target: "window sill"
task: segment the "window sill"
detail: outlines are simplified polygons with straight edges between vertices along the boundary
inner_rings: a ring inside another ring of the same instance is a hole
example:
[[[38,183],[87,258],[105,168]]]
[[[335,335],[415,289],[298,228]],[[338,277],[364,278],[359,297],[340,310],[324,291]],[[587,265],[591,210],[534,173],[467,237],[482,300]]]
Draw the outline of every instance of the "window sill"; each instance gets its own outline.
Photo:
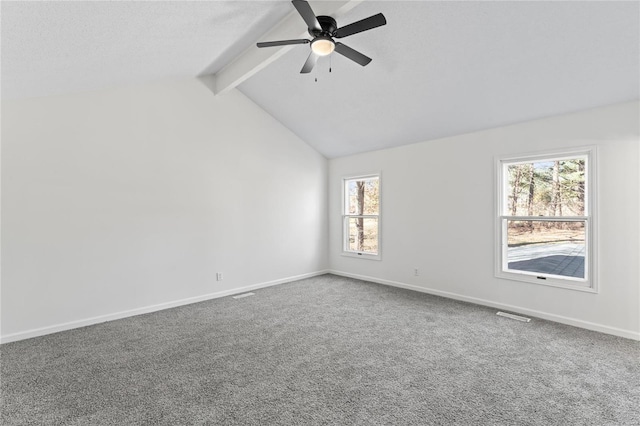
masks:
[[[380,261],[381,259],[380,253],[375,255],[366,253],[352,252],[342,251],[341,254],[342,256],[369,260],[375,260]]]
[[[541,285],[578,291],[596,294],[599,291],[595,287],[594,283],[582,280],[560,279],[547,276],[543,279],[538,278],[538,275],[534,274],[502,271],[496,271],[495,276],[498,278],[513,281],[527,282],[532,284]]]

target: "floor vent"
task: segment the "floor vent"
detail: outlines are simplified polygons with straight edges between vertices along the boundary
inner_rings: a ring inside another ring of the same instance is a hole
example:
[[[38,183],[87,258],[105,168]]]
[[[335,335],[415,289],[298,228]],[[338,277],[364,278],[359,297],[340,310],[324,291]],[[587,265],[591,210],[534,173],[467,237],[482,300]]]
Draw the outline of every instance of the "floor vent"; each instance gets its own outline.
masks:
[[[502,312],[497,312],[497,315],[500,316],[509,318],[523,322],[527,322],[527,323],[531,321],[531,319],[529,318],[524,317],[508,313]]]
[[[248,293],[241,294],[239,295],[233,296],[234,299],[239,299],[252,296],[256,294],[251,292],[250,292]]]

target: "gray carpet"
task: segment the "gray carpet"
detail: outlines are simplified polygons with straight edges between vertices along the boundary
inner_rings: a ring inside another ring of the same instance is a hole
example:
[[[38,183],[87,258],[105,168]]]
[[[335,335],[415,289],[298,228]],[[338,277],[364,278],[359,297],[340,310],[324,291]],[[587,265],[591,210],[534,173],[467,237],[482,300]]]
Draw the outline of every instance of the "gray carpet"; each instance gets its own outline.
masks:
[[[495,310],[395,288],[328,275],[256,291],[255,296],[237,300],[229,297],[0,346],[3,425],[180,425],[193,424],[238,425],[278,424],[323,425],[640,425],[640,343],[540,320],[524,323],[496,316]]]

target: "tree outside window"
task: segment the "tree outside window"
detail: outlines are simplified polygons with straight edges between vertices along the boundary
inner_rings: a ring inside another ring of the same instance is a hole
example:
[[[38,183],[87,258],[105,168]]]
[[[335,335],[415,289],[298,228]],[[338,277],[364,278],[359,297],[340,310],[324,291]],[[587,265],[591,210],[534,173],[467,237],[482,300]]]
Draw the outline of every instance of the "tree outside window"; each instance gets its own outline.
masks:
[[[545,157],[538,156],[534,157],[500,160],[499,167],[501,196],[499,209],[500,275],[511,274],[512,279],[517,273],[528,280],[552,281],[592,288],[593,283],[591,279],[593,264],[591,257],[592,213],[589,208],[590,202],[590,166],[591,150],[579,153]]]
[[[344,230],[344,252],[359,255],[379,256],[379,227],[380,193],[379,188],[380,180],[378,175],[344,179],[344,212],[343,216]]]

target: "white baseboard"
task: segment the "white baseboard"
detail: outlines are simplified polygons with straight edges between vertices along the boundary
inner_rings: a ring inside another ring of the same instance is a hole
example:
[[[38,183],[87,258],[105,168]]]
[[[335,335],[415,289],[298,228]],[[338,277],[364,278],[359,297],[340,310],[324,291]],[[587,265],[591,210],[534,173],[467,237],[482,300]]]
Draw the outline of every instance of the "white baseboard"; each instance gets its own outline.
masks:
[[[376,283],[415,291],[480,305],[513,312],[556,322],[577,327],[639,341],[640,341],[640,332],[622,329],[548,313],[544,312],[511,305],[499,303],[487,300],[429,288],[373,277],[354,274],[334,270],[330,270],[329,273],[337,275]]]
[[[135,309],[78,320],[6,335],[0,337],[0,343],[7,343],[64,331],[87,326],[167,309],[190,304],[260,289],[329,273],[328,270],[319,271],[251,285],[199,296],[148,306]]]
[[[10,334],[0,337],[0,343],[7,343],[45,335],[101,323],[199,302],[228,296],[317,276],[329,273],[337,275],[415,291],[490,307],[539,318],[577,327],[640,341],[640,333],[548,313],[506,304],[498,303],[483,299],[465,296],[458,294],[374,277],[348,273],[334,270],[324,270],[315,272],[247,286],[180,300],[109,314],[94,317]]]

